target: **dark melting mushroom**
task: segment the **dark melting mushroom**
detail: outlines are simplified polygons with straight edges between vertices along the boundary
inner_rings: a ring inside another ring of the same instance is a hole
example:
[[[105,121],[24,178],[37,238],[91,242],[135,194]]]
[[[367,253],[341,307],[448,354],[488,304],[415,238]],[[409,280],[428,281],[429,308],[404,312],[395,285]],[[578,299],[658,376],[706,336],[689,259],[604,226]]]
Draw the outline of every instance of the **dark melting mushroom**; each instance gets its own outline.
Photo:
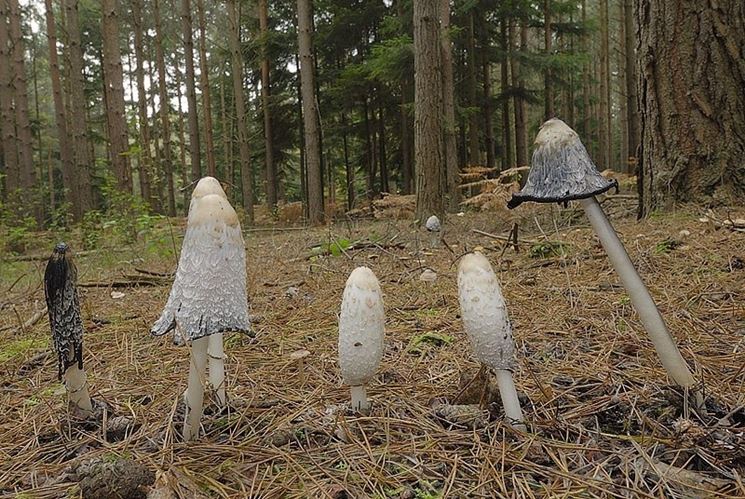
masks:
[[[519,192],[514,194],[508,204],[509,209],[515,208],[525,201],[544,203],[557,202],[566,204],[569,200],[579,200],[612,265],[618,274],[646,330],[650,336],[660,359],[670,378],[677,384],[687,389],[694,389],[695,381],[649,292],[636,270],[622,243],[594,196],[617,186],[617,182],[602,177],[595,166],[576,132],[559,119],[550,119],[542,125],[536,138],[531,167],[525,187]],[[695,391],[696,406],[703,409],[703,396],[699,391]]]
[[[76,286],[77,270],[72,260],[67,244],[62,242],[56,245],[45,269],[44,281],[49,320],[54,346],[58,360],[58,379],[63,379],[71,407],[82,416],[90,416],[93,410],[86,377],[83,367],[83,327],[80,313],[79,298]]]

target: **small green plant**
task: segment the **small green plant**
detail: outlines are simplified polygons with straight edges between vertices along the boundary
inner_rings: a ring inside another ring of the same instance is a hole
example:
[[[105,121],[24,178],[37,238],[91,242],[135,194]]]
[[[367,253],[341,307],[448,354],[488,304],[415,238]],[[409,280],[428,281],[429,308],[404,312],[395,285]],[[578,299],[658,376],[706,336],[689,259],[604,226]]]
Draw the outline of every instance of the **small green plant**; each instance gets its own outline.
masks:
[[[425,346],[436,347],[440,347],[451,344],[453,340],[452,336],[440,333],[431,332],[427,332],[416,336],[412,339],[407,350],[409,353],[421,355]]]
[[[570,246],[564,242],[558,241],[549,241],[551,240],[537,243],[531,246],[529,253],[530,258],[539,258],[562,257],[569,254]]]
[[[349,239],[339,239],[331,242],[325,243],[315,246],[311,250],[311,254],[313,257],[325,255],[329,254],[333,256],[341,256],[343,252],[350,248],[353,244]]]
[[[666,238],[666,239],[656,244],[654,252],[657,254],[667,254],[683,245],[682,241],[672,238]]]

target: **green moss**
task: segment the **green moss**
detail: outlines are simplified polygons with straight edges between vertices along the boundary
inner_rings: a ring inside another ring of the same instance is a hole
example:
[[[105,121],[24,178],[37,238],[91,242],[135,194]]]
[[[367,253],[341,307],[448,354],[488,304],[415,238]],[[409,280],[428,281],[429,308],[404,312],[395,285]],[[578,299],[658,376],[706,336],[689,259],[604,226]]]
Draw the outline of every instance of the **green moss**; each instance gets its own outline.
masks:
[[[544,241],[533,245],[532,245],[529,251],[529,256],[532,258],[541,258],[560,257],[568,255],[570,251],[570,246],[566,243],[559,241]]]
[[[13,358],[27,353],[34,350],[38,350],[48,348],[48,342],[46,339],[38,338],[22,338],[10,342],[4,345],[0,346],[0,362],[5,362]]]

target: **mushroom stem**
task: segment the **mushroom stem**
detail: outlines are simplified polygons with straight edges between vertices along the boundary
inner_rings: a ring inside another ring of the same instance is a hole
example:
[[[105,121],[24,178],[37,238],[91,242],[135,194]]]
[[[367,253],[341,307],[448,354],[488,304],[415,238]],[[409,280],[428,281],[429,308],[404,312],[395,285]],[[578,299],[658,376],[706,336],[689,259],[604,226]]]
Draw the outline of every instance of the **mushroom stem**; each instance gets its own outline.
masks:
[[[439,248],[441,244],[441,235],[439,231],[431,231],[430,234],[430,239],[429,243],[430,249],[432,249]]]
[[[68,396],[69,402],[79,411],[79,415],[85,417],[92,415],[93,409],[89,393],[87,380],[85,372],[75,363],[67,369],[64,375],[64,382]]]
[[[504,369],[496,369],[495,374],[507,422],[512,427],[522,431],[526,431],[526,427],[523,422],[523,417],[519,400],[512,376],[511,371]]]
[[[636,270],[623,245],[599,204],[594,196],[580,200],[583,208],[592,226],[607,254],[612,265],[618,274],[644,327],[649,334],[664,368],[675,383],[685,388],[692,389],[695,384],[695,380],[686,362],[680,352],[648,290]],[[703,408],[703,395],[697,390],[694,394],[697,407]]]
[[[207,361],[207,353],[209,341],[208,337],[204,337],[193,341],[191,345],[190,367],[188,384],[185,396],[186,409],[183,430],[183,437],[185,441],[193,440],[198,438],[201,418],[203,409],[204,393],[203,378],[205,373]]]
[[[223,333],[216,333],[208,336],[208,372],[209,380],[217,405],[221,408],[225,406],[226,402],[225,375],[224,358],[223,337]]]
[[[361,412],[368,412],[371,406],[367,398],[365,385],[360,385],[358,386],[351,386],[351,401],[352,409]]]

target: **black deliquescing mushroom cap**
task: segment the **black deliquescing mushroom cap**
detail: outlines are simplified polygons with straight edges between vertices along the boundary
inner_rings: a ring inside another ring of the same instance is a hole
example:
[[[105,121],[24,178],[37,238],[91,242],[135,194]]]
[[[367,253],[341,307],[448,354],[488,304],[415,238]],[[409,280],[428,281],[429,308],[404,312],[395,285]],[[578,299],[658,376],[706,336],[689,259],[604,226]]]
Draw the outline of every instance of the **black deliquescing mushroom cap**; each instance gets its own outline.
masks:
[[[530,201],[541,203],[562,202],[587,198],[600,194],[614,187],[618,190],[618,182],[614,179],[607,179],[601,175],[575,131],[558,119],[551,119],[543,124],[535,140],[536,147],[533,154],[527,182],[521,191],[513,194],[507,205],[510,209],[517,207],[523,202]]]
[[[83,368],[82,344],[83,330],[77,289],[75,283],[77,276],[77,270],[68,252],[68,246],[64,243],[59,243],[55,247],[45,269],[44,282],[45,296],[47,304],[49,320],[55,349],[58,359],[58,378],[61,379],[64,372],[71,366],[77,363],[79,368]]]

